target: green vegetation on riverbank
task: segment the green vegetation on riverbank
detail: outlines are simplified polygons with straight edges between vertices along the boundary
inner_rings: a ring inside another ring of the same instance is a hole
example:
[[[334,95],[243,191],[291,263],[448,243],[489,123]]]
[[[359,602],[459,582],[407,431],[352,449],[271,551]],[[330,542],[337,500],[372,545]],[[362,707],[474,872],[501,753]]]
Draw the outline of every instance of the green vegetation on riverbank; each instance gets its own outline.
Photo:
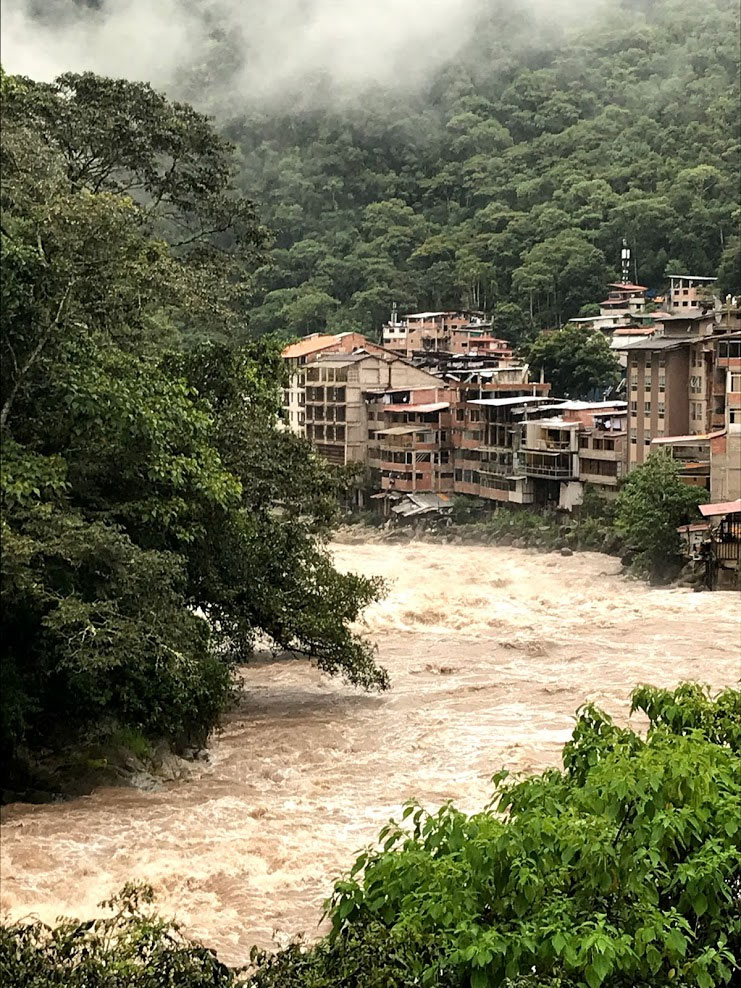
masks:
[[[510,779],[505,771],[495,775],[493,800],[484,811],[468,817],[448,804],[432,815],[415,805],[407,806],[398,825],[392,821],[337,886],[327,906],[333,932],[314,946],[294,945],[272,956],[256,951],[250,969],[232,971],[146,908],[147,894],[129,887],[115,904],[115,918],[88,923],[67,922],[53,930],[34,922],[5,925],[0,933],[0,978],[30,988],[150,988],[166,983],[195,988],[390,988],[715,988],[731,983],[741,959],[741,691],[729,688],[713,699],[697,685],[686,684],[671,692],[646,686],[634,690],[632,707],[650,720],[646,737],[617,725],[591,704],[579,712],[571,741],[563,749],[563,766],[529,778]]]
[[[706,491],[682,483],[677,463],[662,451],[649,456],[644,464],[632,472],[623,483],[616,498],[609,501],[587,485],[582,504],[570,512],[507,505],[492,509],[492,503],[475,497],[461,496],[455,498],[449,517],[424,516],[415,523],[401,522],[384,530],[385,537],[393,541],[418,536],[449,543],[508,545],[549,550],[592,550],[620,556],[634,575],[665,583],[677,575],[682,563],[678,527],[694,519],[697,505],[707,499]],[[350,516],[349,521],[377,527],[386,523],[379,513],[366,512]]]
[[[192,108],[171,103],[144,85],[71,74],[50,85],[2,75],[2,410],[2,670],[0,746],[4,787],[23,791],[23,779],[40,754],[53,756],[129,736],[140,746],[163,738],[178,749],[203,743],[231,697],[233,664],[248,656],[257,635],[365,688],[385,688],[388,676],[375,664],[374,647],[350,630],[355,617],[381,590],[381,582],[336,572],[325,547],[348,478],[319,459],[307,442],[277,427],[284,370],[278,343],[244,340],[247,271],[264,238],[251,203],[234,193],[232,150]]]

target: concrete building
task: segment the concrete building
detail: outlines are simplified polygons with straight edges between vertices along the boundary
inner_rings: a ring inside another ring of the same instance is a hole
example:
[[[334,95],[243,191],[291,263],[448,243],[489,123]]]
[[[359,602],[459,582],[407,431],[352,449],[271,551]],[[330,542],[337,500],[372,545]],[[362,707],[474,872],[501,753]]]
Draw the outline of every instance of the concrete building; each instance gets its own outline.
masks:
[[[608,286],[608,297],[600,303],[600,315],[604,317],[609,316],[613,317],[630,318],[645,313],[647,287],[628,283],[613,283]]]
[[[670,279],[670,288],[667,308],[673,312],[680,312],[703,308],[708,309],[713,307],[712,289],[716,279],[711,277],[684,275],[672,275]]]
[[[487,320],[482,312],[462,311],[434,311],[414,313],[399,318],[394,307],[389,323],[384,325],[382,332],[382,342],[385,347],[401,355],[410,357],[417,351],[440,351],[455,352],[455,348],[467,349],[470,344],[470,340],[486,336],[491,327],[491,322]]]
[[[305,434],[306,375],[305,368],[308,363],[316,359],[319,354],[340,352],[346,354],[361,349],[366,352],[375,354],[384,359],[390,359],[396,355],[386,352],[384,348],[366,339],[362,334],[354,332],[347,332],[336,335],[324,334],[312,334],[283,348],[282,355],[288,369],[289,380],[283,396],[283,405],[286,426],[298,434]]]
[[[436,387],[440,384],[436,378],[393,355],[357,351],[353,353],[321,353],[304,366],[305,384],[304,424],[297,430],[313,442],[319,452],[330,462],[343,465],[355,462],[367,463],[369,429],[366,396],[370,393],[379,393],[397,389],[419,387]]]
[[[720,502],[741,498],[741,333],[719,335],[714,341],[713,424],[720,429],[710,442],[710,482],[711,500]]]
[[[381,394],[370,394],[366,397],[368,421],[368,463],[372,472],[371,481],[383,491],[406,492],[451,492],[453,488],[453,439],[451,425],[451,404],[455,399],[455,394],[444,387],[392,389]]]

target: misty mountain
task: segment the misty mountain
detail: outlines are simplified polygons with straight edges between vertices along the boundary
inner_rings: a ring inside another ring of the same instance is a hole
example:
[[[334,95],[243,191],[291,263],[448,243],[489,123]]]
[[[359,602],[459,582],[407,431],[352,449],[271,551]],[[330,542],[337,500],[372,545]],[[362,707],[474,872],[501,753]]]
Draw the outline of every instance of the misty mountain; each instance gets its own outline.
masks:
[[[660,290],[668,270],[721,276],[721,291],[739,289],[739,12],[737,0],[615,0],[612,4],[582,0],[434,0],[378,0],[374,3],[285,0],[268,5],[230,0],[167,0],[152,7],[142,1],[45,4],[34,12],[30,0],[7,0],[4,27],[6,68],[40,76],[62,67],[142,77],[214,114],[239,151],[239,187],[257,201],[262,220],[273,231],[274,249],[256,273],[252,331],[312,332],[323,328],[377,330],[395,301],[401,311],[464,305],[493,311],[497,333],[515,339],[573,316],[617,276],[622,237],[632,247],[634,280]]]
[[[723,277],[723,287],[738,287],[739,169],[738,8],[735,0],[716,0],[701,6],[686,0],[617,4],[613,16],[549,40],[520,21],[489,18],[459,58],[441,66],[426,86],[410,93],[377,85],[341,106],[317,99],[296,110],[250,110],[230,122],[228,132],[242,153],[241,187],[259,202],[263,218],[276,235],[272,261],[256,273],[260,305],[253,318],[254,329],[378,328],[395,300],[401,310],[468,305],[494,310],[498,333],[515,338],[529,330],[531,306],[537,326],[576,315],[582,305],[600,300],[606,283],[618,276],[620,241],[625,236],[633,251],[635,280],[651,287],[662,287],[667,269]]]

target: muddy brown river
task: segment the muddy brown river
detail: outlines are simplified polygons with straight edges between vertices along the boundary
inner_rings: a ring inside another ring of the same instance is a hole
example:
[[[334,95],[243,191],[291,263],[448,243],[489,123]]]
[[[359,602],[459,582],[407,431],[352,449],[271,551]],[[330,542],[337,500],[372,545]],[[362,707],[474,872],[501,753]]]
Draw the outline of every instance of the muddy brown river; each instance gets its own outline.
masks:
[[[392,578],[390,596],[367,612],[365,625],[392,677],[392,690],[383,696],[363,695],[297,661],[262,662],[246,669],[244,698],[211,746],[209,763],[197,764],[192,779],[152,792],[109,788],[70,802],[39,806],[15,804],[3,810],[1,905],[14,918],[31,912],[50,922],[61,913],[90,917],[98,904],[132,878],[152,883],[162,907],[230,962],[244,962],[253,943],[269,946],[301,931],[315,937],[322,904],[335,879],[407,798],[415,798],[431,809],[449,798],[468,811],[480,808],[488,798],[490,776],[501,767],[530,773],[557,762],[577,707],[590,699],[625,721],[631,687],[640,681],[669,686],[690,678],[723,687],[741,676],[741,625],[737,595],[654,588],[618,576],[619,561],[593,552],[566,557],[526,550],[413,543],[409,545],[336,545],[335,554],[340,567]]]

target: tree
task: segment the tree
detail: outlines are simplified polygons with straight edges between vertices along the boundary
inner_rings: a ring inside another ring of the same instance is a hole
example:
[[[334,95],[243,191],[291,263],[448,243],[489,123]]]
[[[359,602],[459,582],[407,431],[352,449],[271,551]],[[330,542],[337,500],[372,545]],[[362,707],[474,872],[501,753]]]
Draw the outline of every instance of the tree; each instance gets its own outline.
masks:
[[[697,506],[707,500],[706,491],[684,484],[680,478],[678,466],[671,456],[663,452],[651,453],[645,463],[630,473],[619,493],[616,504],[616,528],[625,538],[628,545],[635,554],[635,564],[639,569],[660,575],[667,572],[678,559],[680,544],[677,528],[695,518]]]
[[[150,237],[166,244],[183,289],[189,293],[191,312],[210,333],[231,336],[245,323],[251,300],[250,273],[266,240],[252,201],[236,193],[233,183],[234,163],[232,146],[217,134],[209,120],[188,105],[171,102],[146,84],[105,78],[89,73],[67,73],[47,84],[20,77],[3,76],[3,127],[31,132],[39,145],[50,150],[58,173],[65,175],[71,193],[89,192],[103,205],[105,193],[131,200],[131,218]],[[7,146],[6,155],[19,153],[16,140]]]
[[[599,332],[586,327],[572,324],[561,330],[541,333],[525,352],[532,371],[539,374],[542,369],[546,381],[551,382],[553,395],[575,398],[585,398],[600,394],[620,379],[619,363],[606,338]]]
[[[317,460],[308,444],[277,428],[284,371],[278,342],[195,342],[204,335],[200,306],[209,307],[218,283],[163,238],[146,216],[151,206],[107,185],[108,173],[70,171],[70,159],[51,145],[31,105],[26,119],[11,111],[2,131],[2,396],[3,676],[0,741],[6,773],[43,748],[56,750],[105,738],[122,728],[179,745],[204,743],[230,697],[233,662],[246,657],[256,634],[369,688],[384,688],[388,677],[374,662],[374,649],[350,630],[362,607],[380,593],[380,583],[334,571],[325,543],[347,478]],[[125,162],[139,147],[132,134],[116,137],[116,154]],[[205,162],[190,160],[188,173],[196,173],[211,160],[214,145],[203,136]],[[29,100],[33,85],[3,78],[14,102],[19,84]],[[139,106],[145,145],[156,130]],[[42,89],[44,113],[58,104]],[[223,311],[234,311],[228,290]],[[105,80],[92,86],[106,94]],[[161,120],[159,96],[153,116]]]

